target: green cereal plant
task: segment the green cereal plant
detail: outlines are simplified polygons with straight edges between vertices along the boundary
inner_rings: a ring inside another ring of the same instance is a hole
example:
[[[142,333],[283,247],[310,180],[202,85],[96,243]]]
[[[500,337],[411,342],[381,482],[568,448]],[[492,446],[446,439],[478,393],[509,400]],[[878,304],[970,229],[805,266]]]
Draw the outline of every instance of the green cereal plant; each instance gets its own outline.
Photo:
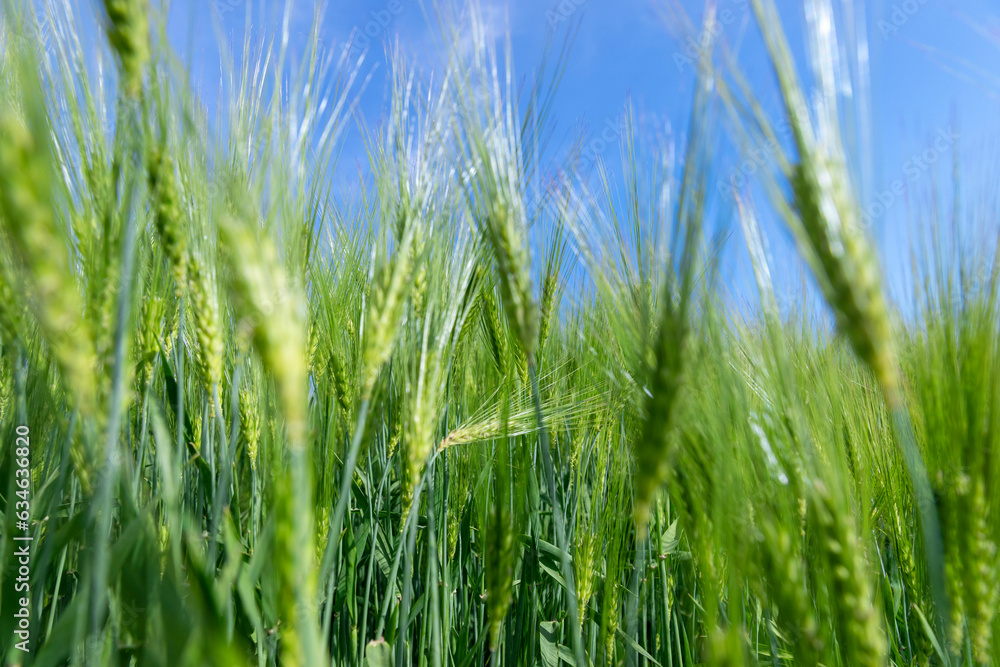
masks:
[[[147,169],[148,183],[154,205],[153,217],[155,228],[161,243],[178,291],[186,284],[188,258],[185,226],[183,221],[180,196],[177,185],[174,164],[165,148],[157,147],[150,151]]]
[[[225,214],[220,226],[221,240],[229,253],[228,272],[236,317],[251,331],[251,339],[265,369],[274,379],[284,427],[289,464],[286,472],[279,473],[275,503],[276,512],[275,557],[279,565],[277,573],[281,617],[285,624],[283,638],[286,648],[282,655],[282,664],[293,666],[316,664],[325,653],[318,636],[317,581],[315,558],[312,492],[306,447],[307,428],[306,397],[307,363],[303,301],[281,265],[275,247],[268,237],[253,238],[249,221]]]
[[[433,7],[446,51],[439,68],[393,47],[384,118],[356,98],[368,78],[359,52],[296,38],[297,15],[289,2],[272,46],[249,38],[220,57],[222,90],[192,86],[188,63],[171,51],[172,20],[141,1],[5,3],[0,28],[0,549],[0,651],[10,664],[456,666],[659,665],[983,666],[997,664],[1000,519],[1000,333],[995,201],[967,198],[965,182],[927,186],[955,195],[953,230],[921,196],[904,213],[933,232],[914,241],[913,302],[884,297],[874,245],[862,232],[844,98],[845,82],[822,66],[854,50],[831,1],[805,2],[809,61],[794,63],[773,2],[753,2],[782,103],[783,129],[766,116],[725,43],[708,40],[721,16],[708,7],[690,123],[684,132],[647,133],[629,107],[621,119],[620,170],[609,151],[585,170],[548,140],[554,88],[570,55],[569,43],[523,87],[508,44],[493,39],[480,5],[439,0]],[[743,240],[730,235],[713,180],[726,138],[715,109],[730,113],[732,138],[744,148],[776,138],[758,174],[769,202],[755,206],[755,186],[734,194]],[[788,225],[805,261],[799,292],[770,260],[765,233],[773,218]],[[91,11],[105,21],[120,76],[107,78],[79,32]],[[742,303],[742,282],[728,279],[745,240],[761,300]],[[342,132],[356,132],[367,155],[353,177],[342,179]],[[927,497],[942,518],[941,572],[919,551],[933,541]],[[31,657],[16,649],[21,593],[30,602]],[[827,332],[804,273],[811,270],[839,333]],[[814,65],[809,111],[798,81],[802,65]],[[28,591],[16,591],[22,566],[30,568]]]
[[[837,638],[842,658],[846,664],[876,666],[885,664],[886,643],[874,605],[868,565],[858,539],[852,513],[838,503],[824,482],[815,480],[812,507],[815,514],[818,530],[819,549],[825,559],[830,578],[830,602],[836,616],[835,623]]]
[[[149,48],[150,35],[149,24],[149,6],[146,0],[105,0],[104,5],[108,20],[107,29],[108,39],[121,65],[123,89],[133,97],[137,97],[142,89],[144,69],[150,57]]]
[[[96,354],[88,320],[82,311],[79,285],[73,270],[73,260],[53,204],[57,200],[56,169],[49,139],[49,123],[38,76],[25,54],[14,51],[10,67],[16,68],[23,96],[21,109],[4,99],[0,114],[0,217],[8,243],[20,274],[29,291],[29,303],[35,319],[51,350],[76,408],[87,418],[98,417],[98,388],[96,374]],[[74,440],[72,453],[75,471],[85,489],[90,490],[90,464],[83,440]]]
[[[774,126],[764,117],[755,96],[737,72],[736,87],[747,99],[747,103],[737,102],[732,90],[723,86],[723,95],[734,115],[747,115],[745,135],[775,142],[778,175],[766,176],[765,183],[771,200],[795,236],[800,251],[808,263],[833,314],[838,330],[878,380],[887,406],[895,422],[919,512],[929,576],[936,609],[940,622],[947,617],[948,600],[945,590],[940,526],[924,460],[915,442],[910,421],[903,404],[898,357],[889,310],[884,297],[878,263],[865,234],[848,167],[848,158],[839,125],[837,91],[842,89],[833,68],[823,66],[836,46],[823,26],[834,20],[832,5],[826,0],[812,0],[809,4],[809,36],[822,99],[813,117],[809,111],[774,3],[769,0],[754,0],[753,8],[764,37],[795,146],[795,157],[787,155],[776,138]],[[792,195],[787,197],[778,184],[783,177]]]
[[[207,395],[214,401],[222,379],[223,355],[223,344],[220,311],[216,281],[214,275],[204,259],[194,254],[190,260],[187,272],[188,276],[187,286],[189,297],[187,301],[189,320],[193,323],[199,372]]]
[[[686,338],[689,334],[696,265],[700,239],[705,173],[704,137],[707,130],[707,66],[703,60],[700,70],[699,87],[690,122],[690,136],[682,178],[683,193],[676,214],[676,228],[682,230],[674,248],[680,248],[679,265],[676,274],[673,266],[664,267],[657,306],[659,310],[655,326],[648,343],[653,363],[648,369],[647,391],[644,403],[644,421],[642,434],[636,442],[633,454],[635,461],[634,487],[635,491],[634,517],[639,531],[644,531],[647,525],[654,493],[668,477],[672,455],[670,445],[671,424],[679,391],[683,382]]]

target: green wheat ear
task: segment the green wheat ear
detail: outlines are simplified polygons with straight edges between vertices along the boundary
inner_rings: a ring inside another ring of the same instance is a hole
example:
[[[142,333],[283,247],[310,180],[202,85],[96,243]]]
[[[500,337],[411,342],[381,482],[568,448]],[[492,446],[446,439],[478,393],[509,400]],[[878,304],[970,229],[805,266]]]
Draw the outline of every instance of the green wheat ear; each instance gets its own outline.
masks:
[[[252,469],[256,470],[258,463],[258,454],[261,431],[260,422],[260,409],[257,388],[252,386],[239,389],[239,411],[241,430],[246,447],[246,453]]]
[[[846,664],[862,667],[882,667],[885,663],[887,649],[885,637],[875,606],[870,577],[871,571],[856,532],[853,511],[841,503],[837,503],[831,491],[818,479],[814,484],[811,507],[814,511],[818,529],[819,551],[824,558],[830,575],[831,601],[835,617],[834,625],[841,653]]]
[[[889,312],[883,296],[879,269],[871,248],[858,226],[853,203],[845,200],[846,195],[824,188],[823,183],[843,182],[846,177],[838,163],[823,164],[821,157],[807,155],[796,168],[792,180],[796,208],[816,259],[825,297],[832,307],[838,328],[849,340],[857,354],[872,370],[885,392],[890,409],[902,408],[902,396],[899,389],[898,368]]]
[[[666,478],[670,461],[669,447],[670,429],[677,396],[681,385],[684,345],[687,334],[686,314],[678,310],[673,303],[669,290],[665,287],[659,325],[654,342],[655,360],[645,404],[645,420],[642,433],[634,448],[635,468],[634,486],[635,492],[634,517],[640,533],[644,530],[649,520],[651,504],[656,491]]]
[[[266,370],[274,380],[280,409],[284,417],[288,466],[284,471],[276,460],[273,472],[276,486],[274,505],[276,521],[274,551],[279,586],[278,613],[282,623],[282,666],[291,667],[318,664],[324,660],[325,650],[320,639],[317,606],[317,574],[312,489],[308,457],[307,416],[308,412],[305,308],[300,294],[281,265],[275,245],[268,235],[253,236],[249,211],[242,220],[224,213],[219,228],[221,241],[227,252],[229,286],[237,319],[250,329],[253,344]]]
[[[249,223],[225,215],[220,225],[220,238],[228,254],[228,281],[237,318],[249,327],[254,347],[258,352],[266,370],[274,377],[281,409],[286,421],[289,449],[301,450],[305,447],[307,403],[307,332],[305,322],[305,306],[299,290],[291,282],[280,262],[275,245],[267,235],[257,238],[251,233]]]
[[[23,316],[23,302],[15,298],[15,292],[12,288],[13,271],[11,265],[9,254],[4,244],[0,244],[0,335],[4,344],[5,344],[21,335]]]
[[[796,546],[800,540],[774,516],[766,515],[760,525],[762,539],[759,547],[759,561],[754,563],[755,573],[760,574],[760,587],[770,603],[778,610],[778,622],[793,638],[790,649],[798,664],[815,664],[823,650],[824,644],[820,627],[808,593],[806,576],[808,571]]]
[[[401,233],[397,250],[394,256],[382,258],[372,286],[373,292],[367,315],[368,330],[365,335],[362,348],[363,370],[361,392],[361,400],[369,400],[372,396],[380,371],[391,356],[406,309],[407,296],[411,290],[414,270],[411,248],[415,240],[413,213],[402,203],[399,215]]]
[[[190,259],[188,275],[189,308],[193,317],[197,346],[197,359],[203,385],[212,401],[215,402],[215,393],[222,381],[223,346],[217,288],[214,277],[200,257],[194,256]]]
[[[26,80],[24,116],[6,103],[0,110],[0,220],[30,292],[29,302],[41,332],[49,345],[72,401],[85,417],[97,417],[98,389],[96,374],[96,353],[88,322],[82,311],[80,289],[74,276],[72,259],[53,207],[56,192],[52,185],[57,179],[49,143],[49,125],[36,72],[24,66],[21,73]],[[85,490],[90,490],[89,457],[81,438],[74,438],[71,452],[76,472]]]
[[[855,201],[835,116],[819,115],[816,130],[805,101],[778,16],[771,0],[753,0],[758,23],[762,26],[798,157],[796,163],[779,149],[777,161],[790,184],[793,195],[789,203],[770,180],[772,199],[796,236],[796,240],[834,314],[838,328],[849,341],[858,355],[873,371],[883,388],[887,401],[893,409],[901,407],[902,397],[899,388],[899,372],[889,313],[882,290],[879,265],[862,229],[859,207]],[[751,106],[767,137],[775,136],[772,129],[751,98]],[[724,85],[723,92],[730,104],[735,105]]]
[[[353,401],[353,394],[349,382],[346,365],[342,353],[339,348],[331,351],[329,358],[330,369],[333,376],[333,380],[337,402],[345,415],[349,415]]]
[[[489,209],[483,228],[495,261],[499,280],[501,297],[505,313],[527,359],[531,363],[538,343],[539,313],[532,293],[530,271],[523,225],[517,218],[517,214],[503,196],[497,195],[488,205]]]
[[[119,60],[122,72],[122,85],[127,94],[136,98],[142,90],[142,80],[144,68],[150,57],[149,44],[150,38],[147,0],[103,0],[108,19],[107,32],[109,41]]]
[[[860,209],[854,195],[844,146],[840,133],[836,91],[841,83],[831,69],[817,66],[819,82],[827,98],[814,115],[809,110],[773,0],[753,0],[753,7],[766,44],[798,158],[790,158],[777,142],[775,174],[764,174],[772,201],[795,235],[797,243],[835,317],[837,327],[876,378],[893,421],[917,503],[932,593],[939,622],[945,626],[948,607],[939,521],[922,455],[916,444],[900,386],[900,371],[890,315],[883,293],[878,263],[862,229]],[[725,85],[720,86],[732,112],[754,118],[744,124],[755,128],[747,135],[761,135],[774,142],[776,135],[753,93],[737,72],[734,76],[748,100],[736,103]],[[835,45],[828,33],[817,31],[810,40],[820,59]],[[815,2],[812,11],[822,10],[827,20],[833,20],[828,2]],[[779,182],[783,175],[793,190],[790,202]]]
[[[187,241],[181,209],[181,201],[174,169],[174,163],[165,147],[156,147],[151,150],[147,162],[147,175],[149,188],[154,206],[154,225],[161,242],[179,294],[187,279]]]
[[[166,305],[162,297],[154,295],[143,299],[139,321],[137,348],[136,350],[138,371],[136,375],[140,388],[143,392],[151,376],[152,366],[157,354],[160,350],[165,320]]]
[[[649,344],[644,344],[643,357],[651,358],[643,400],[644,420],[641,433],[634,443],[633,455],[635,468],[633,482],[635,496],[633,514],[639,535],[644,535],[649,520],[651,504],[656,491],[667,478],[672,461],[671,436],[672,421],[683,377],[685,348],[690,328],[689,318],[702,225],[705,169],[705,153],[702,142],[707,130],[707,111],[708,71],[704,62],[699,71],[698,88],[691,116],[691,131],[682,178],[684,195],[679,203],[675,221],[680,236],[675,240],[675,246],[680,248],[679,266],[676,270],[669,260],[661,269],[658,321],[655,328],[650,330]]]

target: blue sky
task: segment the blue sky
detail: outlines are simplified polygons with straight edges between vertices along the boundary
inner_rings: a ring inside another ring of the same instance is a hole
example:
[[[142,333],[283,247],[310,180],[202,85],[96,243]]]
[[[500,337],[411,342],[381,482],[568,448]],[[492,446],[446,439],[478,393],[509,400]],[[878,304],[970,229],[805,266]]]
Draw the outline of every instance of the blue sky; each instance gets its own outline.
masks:
[[[897,292],[906,289],[904,266],[919,215],[932,195],[949,198],[953,160],[962,165],[963,188],[978,193],[964,198],[972,200],[995,184],[994,151],[1000,96],[1000,8],[984,0],[877,0],[863,5],[870,54],[871,150],[872,176],[866,184],[865,203],[890,281]],[[672,127],[680,135],[686,127],[695,73],[685,57],[686,44],[674,38],[664,8],[676,2],[697,22],[704,2],[688,0],[564,0],[560,3],[534,0],[483,0],[484,11],[498,36],[510,29],[516,71],[530,80],[551,30],[561,36],[570,25],[577,29],[573,48],[553,106],[551,131],[554,146],[566,148],[581,131],[587,143],[615,125],[630,100],[642,124]],[[353,33],[370,35],[364,71],[372,76],[358,107],[371,124],[385,111],[388,69],[384,49],[396,39],[418,65],[433,69],[438,53],[435,26],[417,0],[359,0],[329,3],[319,33],[322,46],[340,49]],[[271,0],[173,0],[168,29],[176,50],[189,62],[196,84],[208,99],[219,89],[219,38],[238,47],[249,29],[256,38],[274,37],[280,30],[284,3]],[[771,75],[746,0],[719,0],[722,38],[737,54],[742,67],[766,104],[776,105]],[[775,259],[778,298],[787,304],[800,298],[801,272],[786,231],[769,219],[761,200],[763,223]],[[723,260],[722,275],[735,300],[753,299],[752,273],[736,226]],[[793,48],[802,55],[802,3],[778,1]],[[314,4],[300,0],[294,4],[289,35],[304,42],[312,25]],[[345,135],[340,166],[364,162],[363,147],[355,131]],[[619,141],[610,130],[599,157],[613,167],[619,163]],[[717,179],[738,166],[732,151],[720,144]],[[714,212],[717,226],[727,224],[727,209],[721,198]],[[349,178],[353,169],[341,169],[338,178]]]

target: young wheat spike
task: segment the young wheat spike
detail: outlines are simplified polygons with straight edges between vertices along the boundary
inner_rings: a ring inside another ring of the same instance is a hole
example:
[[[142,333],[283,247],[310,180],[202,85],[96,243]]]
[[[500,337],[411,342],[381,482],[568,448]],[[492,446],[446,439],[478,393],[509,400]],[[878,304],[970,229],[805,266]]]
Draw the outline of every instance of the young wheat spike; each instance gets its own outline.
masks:
[[[670,427],[676,398],[680,388],[683,365],[683,349],[687,331],[686,315],[677,310],[666,287],[661,305],[662,314],[654,343],[655,364],[646,401],[646,417],[641,437],[634,450],[636,475],[634,481],[635,495],[634,514],[640,533],[646,526],[654,493],[666,477],[669,460],[667,449]]]
[[[422,320],[427,296],[427,264],[425,259],[423,259],[424,249],[423,250],[424,241],[421,236],[414,241],[411,251],[413,257],[410,261],[413,266],[418,266],[413,278],[412,294],[411,299],[413,305],[414,319],[418,321]]]
[[[52,164],[47,117],[35,71],[23,66],[25,112],[23,116],[6,103],[0,110],[0,220],[31,292],[30,304],[41,331],[50,346],[71,400],[85,417],[97,417],[98,389],[96,374],[96,354],[87,320],[83,316],[79,287],[73,276],[72,260],[52,206],[56,194],[52,185],[58,178]],[[76,473],[86,492],[90,490],[89,458],[81,438],[74,438],[71,453]]]
[[[492,466],[492,497],[483,501],[488,504],[486,511],[484,567],[484,582],[486,589],[491,653],[495,653],[499,647],[501,626],[513,599],[513,587],[517,562],[517,527],[515,503],[515,441],[507,435],[510,394],[510,380],[501,391],[505,394],[501,399],[501,437],[496,441]]]
[[[221,239],[229,254],[233,297],[238,317],[250,327],[253,342],[267,370],[274,376],[291,448],[304,448],[307,397],[306,392],[307,366],[306,351],[305,308],[300,294],[290,283],[279,262],[276,248],[269,238],[255,239],[246,225],[227,216],[220,226]]]
[[[411,400],[406,408],[406,473],[404,481],[404,517],[409,513],[413,497],[413,491],[420,483],[425,463],[432,449],[438,408],[438,383],[437,350],[427,348],[427,334],[425,330],[423,348],[420,352],[415,386],[410,387],[407,392]]]
[[[506,341],[500,319],[496,300],[493,289],[487,285],[482,290],[479,303],[480,303],[481,324],[488,348],[497,371],[502,375],[507,372],[507,352]]]
[[[576,528],[573,562],[577,589],[578,616],[577,620],[578,625],[582,628],[587,616],[586,612],[595,587],[595,569],[598,546],[598,533],[581,525]]]
[[[307,329],[307,333],[306,337],[307,343],[307,373],[314,376],[318,380],[326,370],[326,347],[320,344],[320,332],[314,320],[310,319]]]
[[[859,356],[872,369],[883,388],[891,409],[902,405],[898,387],[898,370],[889,314],[882,292],[878,264],[862,230],[859,208],[853,196],[835,116],[831,114],[818,114],[818,138],[801,90],[776,9],[770,0],[754,0],[753,5],[759,23],[763,30],[798,156],[797,165],[780,152],[778,161],[784,170],[793,191],[792,208],[787,207],[780,194],[776,195],[778,207],[789,222],[802,252],[809,261],[826,299],[833,310],[838,327],[848,339]]]
[[[94,329],[97,366],[100,377],[105,378],[109,375],[114,363],[114,332],[118,294],[120,279],[118,267],[113,263],[105,268],[105,272],[102,278],[103,284],[99,286],[99,293],[95,296],[96,325]],[[104,393],[104,386],[98,390]]]
[[[137,97],[141,93],[143,71],[150,56],[149,45],[150,41],[147,0],[103,0],[108,19],[107,31],[109,41],[119,60],[122,72],[122,83],[125,90],[131,97]]]
[[[186,237],[181,210],[181,202],[177,187],[173,161],[165,149],[157,147],[150,152],[147,167],[148,184],[154,203],[154,224],[176,284],[178,293],[186,283],[187,263]]]
[[[764,35],[798,155],[798,163],[794,165],[779,151],[779,160],[794,193],[791,208],[778,188],[771,186],[771,196],[797,237],[798,244],[831,307],[839,330],[846,336],[855,351],[876,376],[895,425],[919,511],[928,571],[938,620],[943,626],[947,619],[948,600],[945,581],[940,524],[923,458],[917,446],[900,388],[899,369],[889,313],[882,290],[878,264],[862,229],[860,211],[855,199],[839,131],[835,91],[838,83],[828,68],[821,69],[821,82],[826,98],[818,115],[818,128],[815,132],[773,0],[752,0],[758,23],[764,27]],[[811,24],[833,22],[832,11],[827,0],[813,0],[810,4]],[[821,53],[832,47],[829,35],[818,26],[811,45]]]
[[[696,94],[690,117],[689,135],[675,224],[678,235],[674,244],[680,247],[679,267],[676,271],[671,261],[666,262],[660,282],[658,323],[653,332],[651,317],[644,322],[652,336],[649,347],[654,365],[648,369],[648,386],[645,392],[645,417],[640,437],[635,444],[633,453],[635,469],[633,483],[635,495],[633,514],[639,533],[644,539],[654,493],[667,477],[672,455],[670,448],[670,430],[683,374],[685,346],[688,335],[690,304],[695,281],[695,268],[701,231],[705,193],[705,153],[704,142],[708,132],[709,117],[707,104],[710,82],[707,51],[700,56]],[[712,8],[705,16],[706,25],[713,20]],[[652,299],[654,295],[652,290],[647,290],[642,299]]]
[[[814,495],[816,502],[812,503],[818,526],[818,537],[830,577],[831,601],[835,617],[835,629],[844,664],[861,667],[883,667],[887,649],[884,635],[874,604],[870,583],[870,571],[856,533],[852,511],[837,504],[822,480],[814,482]]]
[[[972,488],[967,492],[968,508],[964,513],[968,521],[964,534],[965,546],[963,556],[965,560],[963,582],[967,601],[968,629],[973,655],[979,664],[988,664],[998,597],[997,562],[997,546],[990,538],[988,518],[988,505],[983,481],[979,479],[969,484]]]
[[[518,223],[517,214],[505,197],[497,195],[489,202],[484,230],[493,254],[499,279],[501,297],[506,315],[529,364],[532,363],[538,340],[538,309],[532,294],[529,266],[522,223]]]
[[[898,370],[889,314],[882,291],[877,263],[868,244],[860,231],[853,203],[835,200],[829,188],[833,181],[846,178],[839,163],[822,164],[819,157],[810,156],[803,159],[792,179],[795,202],[803,227],[818,261],[818,268],[824,279],[820,281],[826,298],[832,307],[838,329],[847,336],[857,354],[872,370],[883,388],[890,410],[901,407],[902,396],[899,390]]]
[[[539,336],[538,348],[540,356],[551,331],[552,319],[557,307],[562,288],[560,277],[566,257],[566,243],[564,239],[564,225],[560,222],[557,226],[555,231],[546,251],[544,276],[542,286],[540,309]]]
[[[920,623],[917,615],[912,609],[920,610],[921,614],[925,613],[924,593],[918,576],[916,556],[913,543],[914,531],[914,524],[899,506],[894,504],[892,517],[893,521],[893,533],[896,557],[907,605],[906,613],[908,621],[912,653],[910,657],[920,662],[925,662],[932,648]]]
[[[282,664],[286,667],[321,664],[325,651],[320,640],[316,599],[317,581],[312,493],[307,450],[307,372],[305,319],[306,309],[299,292],[289,281],[279,262],[276,248],[268,236],[255,240],[246,221],[225,214],[220,224],[220,237],[229,254],[229,272],[236,316],[250,328],[253,343],[267,371],[274,379],[285,424],[289,462],[287,470],[278,473],[275,507],[277,526],[274,544],[280,595],[278,612],[282,621]]]
[[[15,298],[15,293],[11,286],[12,271],[10,265],[10,260],[4,244],[0,244],[0,335],[5,344],[21,335],[23,317],[22,302]]]
[[[403,223],[400,244],[394,257],[383,266],[374,286],[374,297],[371,301],[367,321],[370,327],[366,333],[363,351],[364,372],[362,387],[362,400],[370,399],[382,367],[391,355],[396,340],[400,322],[405,312],[406,297],[411,286],[413,271],[413,256],[409,249],[414,241],[413,223]],[[408,217],[412,214],[405,211],[399,215]]]
[[[495,652],[499,646],[501,625],[511,603],[514,578],[515,556],[515,530],[506,501],[507,492],[496,488],[494,498],[488,513],[484,562],[484,582],[487,593],[487,615],[489,619],[490,650]]]
[[[538,347],[540,353],[544,346],[550,333],[558,282],[557,276],[553,274],[547,274],[543,284],[540,311],[539,340]]]
[[[258,463],[258,452],[261,432],[260,427],[260,416],[258,395],[255,387],[246,387],[239,390],[239,410],[241,429],[246,446],[246,452],[252,469],[256,470]]]
[[[136,352],[138,357],[138,370],[137,377],[141,388],[144,388],[151,374],[152,365],[160,348],[164,322],[165,310],[166,310],[164,300],[159,296],[154,296],[143,299],[138,332],[138,343]]]
[[[338,349],[330,351],[329,360],[330,369],[333,376],[334,387],[338,404],[345,415],[349,414],[352,403],[352,395],[345,363],[341,351]]]
[[[214,279],[205,266],[203,260],[196,256],[192,256],[189,263],[188,278],[188,287],[190,294],[189,306],[193,318],[197,344],[197,360],[203,384],[214,405],[215,399],[215,392],[219,389],[222,377],[222,365],[223,345],[217,291]]]
[[[767,517],[761,524],[762,542],[759,549],[761,582],[769,601],[779,612],[777,621],[789,634],[791,641],[790,649],[798,665],[816,664],[823,649],[823,643],[818,622],[806,586],[805,570],[801,557],[796,550],[794,537],[781,522]]]

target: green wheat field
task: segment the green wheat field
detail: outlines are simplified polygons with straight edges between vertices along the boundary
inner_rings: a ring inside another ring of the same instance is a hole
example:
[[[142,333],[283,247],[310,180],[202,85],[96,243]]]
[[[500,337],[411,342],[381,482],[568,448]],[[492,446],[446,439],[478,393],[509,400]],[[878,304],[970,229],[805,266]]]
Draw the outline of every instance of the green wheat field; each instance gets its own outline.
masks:
[[[538,666],[825,665],[1000,665],[997,544],[1000,539],[1000,284],[993,237],[963,247],[953,242],[952,203],[912,210],[930,241],[914,245],[909,301],[891,300],[862,215],[842,98],[817,103],[801,81],[812,70],[818,91],[842,90],[835,71],[794,59],[772,0],[753,0],[751,9],[769,55],[778,113],[768,113],[734,59],[704,40],[688,124],[674,164],[666,164],[625,119],[620,185],[543,165],[547,113],[569,49],[554,44],[533,85],[521,85],[505,45],[492,43],[477,16],[460,29],[441,2],[436,13],[445,66],[431,76],[399,51],[391,54],[387,112],[381,122],[357,123],[354,102],[364,77],[353,58],[324,48],[315,34],[295,45],[306,57],[290,59],[288,35],[246,48],[210,112],[167,43],[163,10],[143,0],[94,2],[101,54],[83,47],[76,17],[56,3],[3,3],[0,91],[0,654],[8,665]],[[714,147],[721,132],[744,149],[772,146],[752,188],[733,193],[731,235],[719,236]],[[819,299],[779,307],[761,216],[772,216],[794,240]],[[723,244],[746,244],[756,280],[754,306],[737,307],[721,277]],[[353,197],[335,192],[332,177],[345,133],[358,126],[367,160]],[[828,32],[807,35],[817,61],[839,47]],[[996,210],[954,204],[995,231]],[[810,12],[838,12],[829,0],[810,0]]]

